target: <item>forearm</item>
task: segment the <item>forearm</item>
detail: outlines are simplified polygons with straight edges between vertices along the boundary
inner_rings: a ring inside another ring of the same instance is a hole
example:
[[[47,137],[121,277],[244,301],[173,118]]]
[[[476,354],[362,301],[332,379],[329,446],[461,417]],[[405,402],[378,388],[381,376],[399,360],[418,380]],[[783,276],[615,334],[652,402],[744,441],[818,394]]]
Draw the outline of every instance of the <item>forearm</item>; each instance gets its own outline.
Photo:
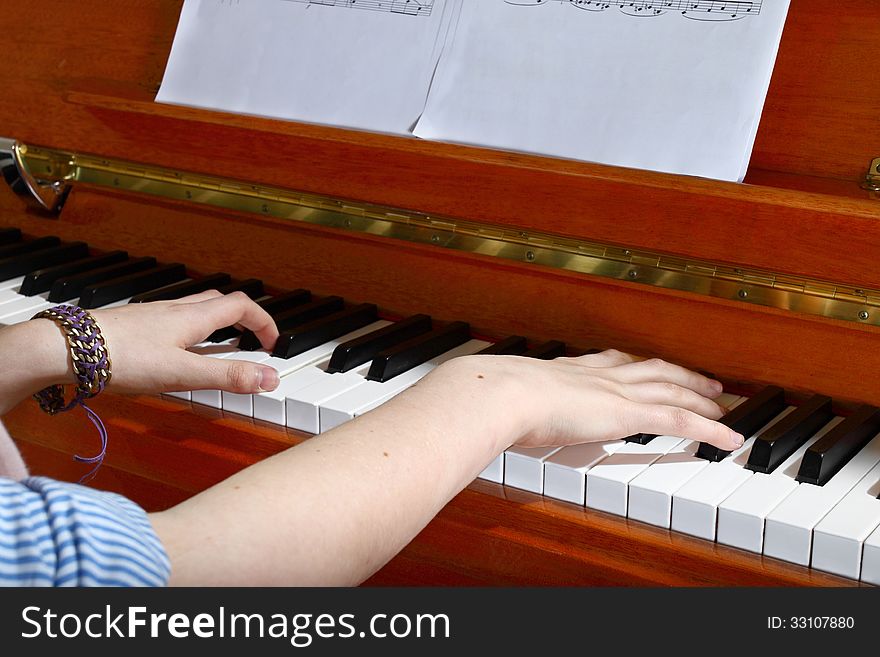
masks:
[[[477,371],[471,361],[447,368],[369,414],[252,467],[167,512],[151,518],[172,559],[172,584],[351,584],[364,580],[407,544],[459,490],[468,484],[493,457],[511,444],[521,429],[520,415],[507,407],[506,400],[521,398],[513,388],[519,384],[507,376]]]
[[[71,382],[73,378],[63,336],[58,328],[50,320],[39,319],[0,329],[0,353],[4,358],[3,375],[0,379],[0,415],[4,414],[24,399],[50,385]]]

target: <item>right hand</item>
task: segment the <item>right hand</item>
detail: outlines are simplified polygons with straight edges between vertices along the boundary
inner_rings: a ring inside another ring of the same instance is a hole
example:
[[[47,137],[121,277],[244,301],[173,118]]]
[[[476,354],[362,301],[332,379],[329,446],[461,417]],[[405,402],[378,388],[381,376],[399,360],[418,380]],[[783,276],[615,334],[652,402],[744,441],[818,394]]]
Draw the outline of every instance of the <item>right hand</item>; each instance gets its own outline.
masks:
[[[727,411],[714,401],[722,392],[721,383],[676,365],[657,359],[639,361],[626,353],[610,350],[591,355],[547,361],[511,356],[475,356],[456,359],[448,363],[449,368],[458,370],[458,376],[469,377],[477,390],[500,385],[503,390],[516,389],[515,397],[507,396],[508,412],[517,414],[521,429],[513,442],[525,447],[550,446],[619,439],[637,433],[671,435],[709,443],[726,450],[734,450],[742,445],[744,437],[716,421]],[[487,403],[491,403],[499,396],[486,394]]]

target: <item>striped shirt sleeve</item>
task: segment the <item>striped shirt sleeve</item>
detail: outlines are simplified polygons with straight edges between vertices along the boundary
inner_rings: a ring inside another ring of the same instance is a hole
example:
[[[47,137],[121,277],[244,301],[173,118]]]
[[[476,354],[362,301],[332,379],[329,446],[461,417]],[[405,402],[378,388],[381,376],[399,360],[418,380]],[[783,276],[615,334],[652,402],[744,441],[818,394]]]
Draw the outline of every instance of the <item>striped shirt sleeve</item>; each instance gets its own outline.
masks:
[[[162,586],[167,584],[170,574],[169,560],[143,509],[121,496],[43,477],[30,477],[20,481],[0,478],[0,586]]]

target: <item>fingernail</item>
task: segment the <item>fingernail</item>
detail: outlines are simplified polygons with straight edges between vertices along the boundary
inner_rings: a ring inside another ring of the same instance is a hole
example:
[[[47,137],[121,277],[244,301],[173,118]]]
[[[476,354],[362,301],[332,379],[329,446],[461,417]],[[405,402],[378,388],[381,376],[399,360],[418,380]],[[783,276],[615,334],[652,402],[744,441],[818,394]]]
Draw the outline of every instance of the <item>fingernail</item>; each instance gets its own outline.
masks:
[[[271,367],[261,367],[259,373],[258,392],[266,392],[271,391],[278,387],[280,380],[277,371]]]
[[[744,442],[744,438],[741,434],[731,431],[730,434],[731,440],[737,448],[742,446]]]
[[[714,380],[712,381],[711,382],[711,386],[713,390],[717,393],[721,393],[723,390],[723,386],[720,381]]]

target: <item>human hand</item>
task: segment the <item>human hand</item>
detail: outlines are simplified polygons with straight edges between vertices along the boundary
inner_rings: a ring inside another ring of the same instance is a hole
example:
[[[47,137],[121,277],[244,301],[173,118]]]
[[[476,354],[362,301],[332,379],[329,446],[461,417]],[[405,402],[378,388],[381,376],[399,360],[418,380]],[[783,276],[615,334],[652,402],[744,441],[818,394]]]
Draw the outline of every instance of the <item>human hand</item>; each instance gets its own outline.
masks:
[[[723,391],[720,383],[679,366],[657,359],[639,361],[626,353],[610,350],[574,358],[559,358],[549,361],[507,356],[475,356],[456,359],[448,363],[449,370],[457,370],[456,377],[467,377],[478,394],[484,389],[488,413],[493,403],[507,406],[498,412],[517,415],[519,428],[513,442],[526,447],[557,445],[618,439],[637,433],[672,435],[710,443],[728,451],[742,446],[743,436],[716,422],[726,411],[714,401]],[[491,393],[493,389],[505,391],[502,399]]]
[[[254,331],[264,347],[271,348],[277,339],[278,331],[271,317],[243,293],[237,292],[226,295],[211,290],[177,300],[128,305],[92,312],[104,335],[112,364],[112,377],[108,389],[124,393],[148,393],[208,389],[218,389],[239,393],[253,393],[272,390],[278,386],[278,374],[274,368],[244,361],[211,358],[186,351],[192,346],[206,339],[214,330],[234,324]]]

